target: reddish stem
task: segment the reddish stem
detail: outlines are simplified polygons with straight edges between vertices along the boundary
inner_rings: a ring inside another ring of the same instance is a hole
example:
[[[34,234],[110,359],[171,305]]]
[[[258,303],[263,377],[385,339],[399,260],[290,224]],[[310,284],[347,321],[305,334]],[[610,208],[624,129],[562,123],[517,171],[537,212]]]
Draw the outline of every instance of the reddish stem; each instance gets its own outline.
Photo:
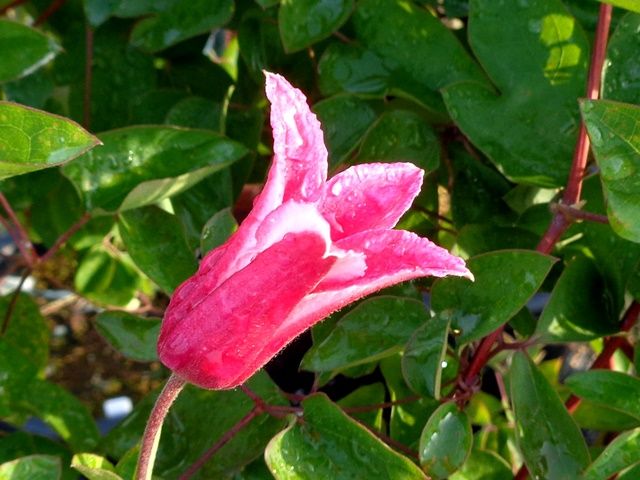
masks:
[[[50,17],[62,7],[66,0],[54,0],[44,12],[38,16],[34,23],[34,27],[40,25],[46,21]]]
[[[410,403],[417,401],[421,398],[419,395],[413,395],[399,400],[386,402],[382,403],[362,406],[351,407],[347,407],[343,408],[344,412],[349,414],[369,412],[392,407],[398,405]]]
[[[60,236],[52,246],[45,254],[40,257],[39,262],[43,263],[50,259],[68,240],[90,220],[91,215],[87,212],[74,224],[65,232]]]
[[[566,217],[566,221],[572,222],[576,220],[584,220],[594,222],[596,223],[609,224],[608,216],[585,211],[562,203],[558,203],[553,205],[552,206],[552,212],[555,214],[559,213]]]
[[[157,399],[148,419],[143,436],[142,441],[138,464],[135,476],[135,480],[151,480],[153,467],[161,433],[162,426],[169,409],[186,383],[184,380],[172,373]]]
[[[228,443],[235,435],[249,424],[254,418],[263,413],[262,409],[256,404],[253,409],[235,425],[225,432],[225,434],[213,445],[180,476],[178,480],[188,480],[204,466],[212,457],[216,453]]]
[[[14,292],[7,309],[3,321],[2,326],[0,330],[0,337],[4,336],[9,326],[11,318],[21,291],[24,283],[27,278],[31,272],[31,270],[27,269],[22,276]]]
[[[14,239],[17,247],[21,253],[25,261],[29,267],[33,266],[37,257],[33,246],[26,231],[20,222],[10,204],[2,192],[0,192],[0,203],[6,212],[13,225],[13,228],[10,227],[4,218],[0,217],[2,222]]]
[[[600,90],[602,70],[606,54],[606,50],[612,10],[612,5],[603,3],[600,7],[599,17],[594,44],[587,85],[587,99],[598,99]],[[578,203],[580,199],[582,184],[589,154],[590,143],[584,123],[581,123],[567,186],[564,192],[562,201],[564,205],[572,206]],[[561,212],[557,212],[550,226],[538,245],[537,250],[543,253],[550,253],[558,240],[570,225],[569,221]]]
[[[626,339],[621,336],[606,337],[603,349],[591,366],[589,370],[600,369],[606,369],[610,368],[610,362],[615,352],[625,344]],[[628,332],[636,323],[640,314],[640,303],[634,301],[627,310],[624,315],[621,327],[621,332]],[[582,400],[578,397],[572,395],[567,400],[565,404],[568,411],[572,414],[577,408]]]

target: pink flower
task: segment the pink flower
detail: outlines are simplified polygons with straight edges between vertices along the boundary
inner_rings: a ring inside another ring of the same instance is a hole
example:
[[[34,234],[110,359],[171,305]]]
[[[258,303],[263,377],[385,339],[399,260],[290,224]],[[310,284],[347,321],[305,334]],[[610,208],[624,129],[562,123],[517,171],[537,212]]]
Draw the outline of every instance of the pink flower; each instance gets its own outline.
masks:
[[[305,96],[279,75],[266,72],[266,94],[271,103],[271,122],[274,139],[274,159],[266,183],[253,208],[236,233],[223,245],[209,253],[202,261],[198,272],[175,291],[165,315],[158,344],[159,357],[164,364],[186,380],[203,388],[223,389],[236,387],[244,382],[298,335],[333,312],[358,299],[387,286],[418,277],[454,275],[473,278],[464,261],[426,239],[407,231],[391,230],[420,191],[424,171],[409,163],[379,163],[353,166],[327,181],[327,153],[320,124],[307,105]]]

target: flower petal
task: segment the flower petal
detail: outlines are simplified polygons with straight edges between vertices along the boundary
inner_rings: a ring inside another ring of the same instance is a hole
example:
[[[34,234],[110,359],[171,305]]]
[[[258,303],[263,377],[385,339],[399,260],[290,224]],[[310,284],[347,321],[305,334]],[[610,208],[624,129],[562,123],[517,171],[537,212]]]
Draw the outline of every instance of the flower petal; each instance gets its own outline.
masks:
[[[264,347],[274,342],[273,336],[281,323],[308,292],[313,289],[334,263],[335,257],[323,258],[327,247],[324,238],[311,231],[285,235],[284,239],[261,253],[245,268],[232,276],[213,292],[203,291],[197,277],[190,280],[195,285],[187,296],[177,301],[172,299],[163,321],[158,346],[159,357],[165,365],[190,382],[205,388],[232,388],[242,383],[278,352]],[[293,337],[278,339],[276,343],[282,347],[292,341]]]
[[[366,256],[367,270],[364,276],[358,276],[349,280],[325,279],[293,309],[287,318],[278,328],[270,343],[266,348],[270,351],[278,351],[280,339],[295,335],[350,303],[385,287],[404,281],[428,275],[440,277],[448,275],[464,276],[473,280],[473,275],[466,267],[464,261],[429,241],[410,232],[398,230],[379,230],[360,233],[336,243],[341,249],[362,251]]]
[[[269,175],[268,183],[279,184],[283,189],[282,201],[292,200],[311,202],[318,200],[322,193],[322,187],[326,180],[327,170],[327,152],[320,123],[310,109],[302,92],[290,85],[288,81],[278,74],[266,72],[266,94],[271,104],[271,123],[273,135],[274,164]]]
[[[353,166],[330,179],[326,185],[321,211],[332,227],[332,239],[337,240],[362,231],[377,229],[388,229],[393,227],[408,208],[420,190],[424,171],[410,163],[373,163]]]
[[[322,195],[327,173],[327,153],[320,124],[315,115],[311,111],[302,92],[292,86],[280,75],[266,72],[266,93],[271,103],[271,122],[274,140],[274,156],[264,188],[256,198],[252,210],[226,245],[226,251],[218,260],[217,270],[211,273],[209,283],[214,289],[236,272],[245,267],[251,259],[262,250],[257,244],[256,235],[258,229],[267,216],[284,203],[291,200],[303,203],[318,201]]]

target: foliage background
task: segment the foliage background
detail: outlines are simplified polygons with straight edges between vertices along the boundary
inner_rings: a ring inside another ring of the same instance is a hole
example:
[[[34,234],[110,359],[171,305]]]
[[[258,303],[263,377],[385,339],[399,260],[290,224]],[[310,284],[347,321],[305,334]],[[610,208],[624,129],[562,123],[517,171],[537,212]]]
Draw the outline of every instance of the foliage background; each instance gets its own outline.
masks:
[[[640,7],[636,0],[616,0],[610,5],[578,0],[275,0],[139,0],[1,0],[0,28],[0,121],[1,221],[14,240],[3,245],[0,356],[0,479],[132,478],[144,422],[166,372],[156,361],[155,338],[171,290],[195,271],[200,256],[226,239],[249,208],[269,163],[271,143],[261,69],[282,73],[306,93],[322,123],[334,173],[354,163],[408,160],[428,171],[423,192],[400,224],[466,257],[477,282],[456,279],[426,280],[392,288],[332,316],[298,341],[252,379],[246,392],[185,389],[167,420],[155,470],[157,478],[312,479],[324,478],[459,479],[555,478],[630,479],[640,476],[640,349],[636,346],[640,291]],[[137,400],[133,413],[104,435],[95,423],[98,401],[121,391]],[[54,438],[34,434],[33,417],[50,426]],[[53,292],[73,291],[56,301]],[[13,294],[10,281],[21,280]]]

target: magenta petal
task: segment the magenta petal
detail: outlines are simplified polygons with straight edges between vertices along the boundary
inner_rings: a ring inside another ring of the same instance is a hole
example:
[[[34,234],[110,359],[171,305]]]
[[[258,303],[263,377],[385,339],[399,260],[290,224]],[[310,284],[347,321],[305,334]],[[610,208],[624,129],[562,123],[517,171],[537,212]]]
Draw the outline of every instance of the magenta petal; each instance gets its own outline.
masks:
[[[424,171],[409,163],[376,163],[353,166],[330,179],[326,185],[321,211],[332,227],[332,239],[337,240],[361,231],[377,229],[388,229],[393,227],[408,208],[420,190]]]
[[[203,290],[196,276],[185,283],[194,282],[189,296],[178,300],[172,299],[163,321],[158,346],[159,357],[164,364],[186,380],[201,387],[219,389],[232,388],[242,383],[278,352],[264,348],[274,341],[273,337],[281,323],[308,292],[312,290],[336,260],[332,257],[324,258],[326,247],[325,239],[314,233],[304,232],[286,235],[284,239],[261,253],[244,269],[236,273],[212,292]],[[285,346],[293,337],[278,339],[276,343]]]
[[[274,164],[269,175],[268,184],[277,178],[284,186],[282,202],[289,200],[312,202],[320,198],[327,173],[327,154],[320,123],[310,109],[302,92],[292,86],[280,75],[265,72],[266,78],[266,94],[271,103],[271,122],[273,133]]]
[[[473,275],[466,267],[464,261],[429,241],[410,232],[398,230],[379,230],[360,233],[335,243],[345,250],[356,250],[366,254],[367,270],[364,276],[359,276],[348,281],[324,280],[294,308],[275,334],[265,350],[277,352],[282,346],[281,339],[296,336],[322,319],[352,302],[381,289],[400,282],[429,275],[441,277],[447,275],[464,276],[473,280]]]

